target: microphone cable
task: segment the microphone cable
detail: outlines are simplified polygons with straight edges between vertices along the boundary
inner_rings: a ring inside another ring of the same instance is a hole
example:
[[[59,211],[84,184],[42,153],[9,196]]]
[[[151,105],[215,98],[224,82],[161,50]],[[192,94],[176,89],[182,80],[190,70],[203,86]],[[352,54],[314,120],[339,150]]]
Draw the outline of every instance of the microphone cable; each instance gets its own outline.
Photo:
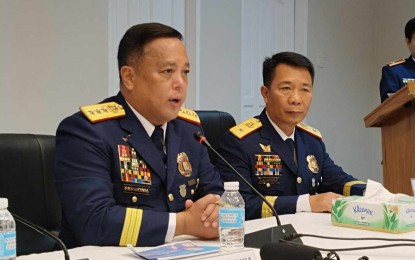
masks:
[[[311,234],[303,234],[299,233],[301,234],[293,234],[292,236],[287,236],[287,238],[289,237],[289,240],[294,239],[298,237],[312,237],[324,239],[343,240],[376,240],[385,241],[404,242],[414,242],[415,244],[415,239],[403,239],[385,238],[365,237],[359,238],[355,238],[337,237],[323,236]]]
[[[63,251],[65,260],[70,260],[69,254],[67,249],[64,243],[55,235],[43,228],[33,223],[32,223],[25,219],[13,213],[10,214],[16,219],[14,220],[16,220],[30,228],[34,230],[43,235],[45,235],[49,237],[56,242]]]
[[[335,251],[346,251],[361,250],[365,250],[385,248],[393,247],[410,246],[415,246],[415,242],[415,240],[411,239],[399,239],[377,238],[345,238],[331,237],[315,235],[307,234],[295,234],[287,238],[290,240],[282,239],[280,239],[280,242],[289,243],[289,244],[298,245],[315,249],[322,251],[334,252]],[[292,239],[302,237],[306,237],[306,236],[325,239],[344,240],[369,240],[392,241],[398,241],[403,242],[401,241],[410,242],[414,242],[414,243],[409,243],[391,244],[375,246],[358,247],[344,248],[340,248],[330,249],[311,246],[306,245],[304,244],[300,244],[290,241]]]

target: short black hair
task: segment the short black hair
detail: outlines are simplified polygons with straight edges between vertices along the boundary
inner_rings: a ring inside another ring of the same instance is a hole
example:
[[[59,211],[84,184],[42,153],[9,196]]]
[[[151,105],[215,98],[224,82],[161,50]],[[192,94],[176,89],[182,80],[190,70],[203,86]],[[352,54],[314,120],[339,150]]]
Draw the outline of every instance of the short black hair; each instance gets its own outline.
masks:
[[[312,82],[314,82],[314,67],[310,60],[306,57],[300,54],[293,52],[281,52],[276,54],[275,54],[270,57],[265,58],[262,68],[262,74],[263,82],[265,87],[269,88],[275,76],[275,68],[280,64],[285,64],[291,66],[307,69],[310,73]]]
[[[309,72],[311,76],[313,83],[314,81],[314,74],[315,74],[313,65],[311,61],[306,57],[300,54],[292,52],[281,52],[273,55],[270,59],[270,57],[265,58],[263,65],[263,84],[268,88],[270,87],[273,80],[275,76],[275,68],[280,64],[285,64],[291,66],[302,68],[306,68]]]
[[[183,37],[181,33],[169,26],[159,23],[144,23],[135,25],[128,29],[121,40],[119,45],[117,58],[118,60],[118,68],[120,72],[121,67],[126,65],[133,60],[136,61],[140,58],[143,53],[145,45],[150,42],[156,39],[161,38],[176,38],[182,41]]]
[[[415,18],[413,18],[409,20],[406,25],[404,30],[405,34],[405,38],[410,42],[414,33],[415,33]]]

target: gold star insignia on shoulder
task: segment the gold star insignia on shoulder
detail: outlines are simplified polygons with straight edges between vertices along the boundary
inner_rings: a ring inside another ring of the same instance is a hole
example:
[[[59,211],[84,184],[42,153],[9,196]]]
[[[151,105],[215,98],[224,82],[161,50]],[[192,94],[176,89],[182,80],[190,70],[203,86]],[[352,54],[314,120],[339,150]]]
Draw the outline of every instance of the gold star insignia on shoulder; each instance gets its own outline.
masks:
[[[271,152],[271,146],[269,145],[264,145],[260,143],[261,144],[259,144],[263,151],[264,152]]]
[[[106,102],[108,103],[103,103],[92,105],[80,107],[80,111],[93,123],[94,123],[111,119],[113,119],[126,116],[125,115],[125,111],[122,106],[115,102]]]
[[[230,131],[231,133],[240,139],[244,138],[244,137],[258,129],[262,127],[262,124],[260,120],[256,118],[251,118],[231,128]]]
[[[201,124],[199,117],[195,111],[185,108],[181,107],[178,114],[178,118],[180,118],[186,121],[199,125]]]
[[[322,139],[322,135],[321,135],[320,131],[315,128],[310,126],[306,124],[301,122],[302,123],[297,124],[297,126],[300,130],[301,129],[306,132],[318,138],[318,139]]]

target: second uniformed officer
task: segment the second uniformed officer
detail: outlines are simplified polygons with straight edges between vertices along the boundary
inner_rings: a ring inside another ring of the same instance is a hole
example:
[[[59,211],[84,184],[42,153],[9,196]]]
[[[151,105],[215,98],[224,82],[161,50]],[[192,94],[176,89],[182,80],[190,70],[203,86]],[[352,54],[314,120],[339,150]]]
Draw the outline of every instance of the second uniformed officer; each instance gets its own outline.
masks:
[[[357,195],[362,195],[366,185],[347,174],[333,162],[327,153],[319,131],[301,122],[307,114],[311,103],[313,90],[314,69],[312,63],[305,57],[299,54],[290,52],[283,52],[266,59],[263,64],[263,85],[261,91],[266,107],[259,116],[249,119],[233,128],[221,138],[219,152],[248,180],[259,190],[274,207],[279,214],[288,214],[302,211],[323,212],[330,211],[332,199],[352,194]],[[244,198],[246,206],[246,219],[253,219],[272,216],[272,211],[241,181],[240,191]],[[238,177],[224,164],[220,162],[218,166],[224,181],[239,181]]]
[[[380,90],[381,102],[385,101],[389,95],[396,92],[400,89],[407,85],[408,82],[415,80],[415,18],[411,18],[407,23],[404,30],[405,36],[405,41],[409,50],[411,54],[407,59],[402,59],[389,63],[382,68],[382,77],[380,83]]]
[[[63,219],[60,237],[70,248],[84,245],[123,246],[130,244],[134,246],[150,246],[162,244],[171,240],[176,235],[186,234],[208,239],[218,237],[217,217],[218,209],[215,203],[224,189],[219,175],[214,169],[210,162],[207,150],[192,138],[194,133],[202,130],[197,115],[192,111],[181,108],[186,96],[189,63],[181,34],[171,27],[156,23],[134,25],[125,34],[119,45],[118,57],[120,80],[120,92],[117,96],[111,97],[96,105],[82,107],[81,111],[63,120],[58,128],[56,138],[56,184],[63,210]]]

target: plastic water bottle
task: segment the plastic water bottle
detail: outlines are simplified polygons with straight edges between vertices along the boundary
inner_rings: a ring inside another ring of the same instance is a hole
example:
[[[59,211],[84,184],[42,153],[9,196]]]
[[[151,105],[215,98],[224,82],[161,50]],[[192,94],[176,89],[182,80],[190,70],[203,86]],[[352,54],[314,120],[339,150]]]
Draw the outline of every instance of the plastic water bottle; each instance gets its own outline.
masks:
[[[16,259],[16,239],[15,222],[13,217],[7,209],[8,205],[8,198],[0,198],[0,260],[9,260]]]
[[[225,250],[231,250],[240,249],[244,247],[244,237],[245,215],[245,204],[243,198],[239,192],[239,182],[225,182],[224,185],[225,191],[221,197],[219,212],[219,232],[221,248]]]

